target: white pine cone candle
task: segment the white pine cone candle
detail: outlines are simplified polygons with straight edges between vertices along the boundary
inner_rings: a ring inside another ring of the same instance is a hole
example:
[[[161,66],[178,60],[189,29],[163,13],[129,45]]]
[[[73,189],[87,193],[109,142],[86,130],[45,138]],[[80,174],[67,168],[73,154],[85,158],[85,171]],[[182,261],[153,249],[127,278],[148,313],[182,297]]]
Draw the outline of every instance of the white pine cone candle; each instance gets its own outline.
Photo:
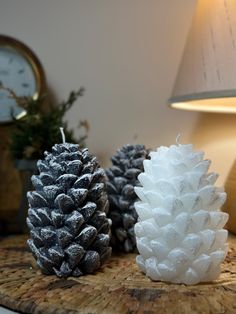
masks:
[[[135,233],[139,254],[136,259],[138,265],[143,272],[153,280],[189,284],[196,284],[200,282],[212,281],[220,275],[220,264],[224,260],[227,250],[227,231],[222,229],[228,219],[228,214],[219,210],[225,201],[226,195],[222,189],[214,186],[216,180],[218,176],[216,173],[207,173],[211,161],[203,159],[205,153],[193,151],[193,145],[173,145],[169,147],[161,147],[150,153],[151,160],[144,160],[144,172],[137,176],[142,186],[134,188],[141,201],[134,203],[139,219],[135,226]]]

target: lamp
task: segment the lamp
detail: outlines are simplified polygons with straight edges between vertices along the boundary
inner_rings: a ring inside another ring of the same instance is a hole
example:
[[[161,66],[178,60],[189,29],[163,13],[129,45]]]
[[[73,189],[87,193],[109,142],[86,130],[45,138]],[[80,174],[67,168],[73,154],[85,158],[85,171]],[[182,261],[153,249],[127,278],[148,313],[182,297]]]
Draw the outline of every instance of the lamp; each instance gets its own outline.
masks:
[[[169,101],[171,107],[180,109],[211,112],[232,113],[236,113],[236,0],[198,0],[197,5],[192,24],[183,54],[172,95]],[[224,205],[223,210],[229,213],[230,217],[227,226],[229,231],[236,233],[236,162],[235,162],[226,180],[225,189],[227,193],[227,200]]]
[[[169,101],[171,107],[180,109],[200,111],[230,113],[236,113],[236,0],[198,0],[197,5],[189,35],[186,44],[173,91],[172,96]]]

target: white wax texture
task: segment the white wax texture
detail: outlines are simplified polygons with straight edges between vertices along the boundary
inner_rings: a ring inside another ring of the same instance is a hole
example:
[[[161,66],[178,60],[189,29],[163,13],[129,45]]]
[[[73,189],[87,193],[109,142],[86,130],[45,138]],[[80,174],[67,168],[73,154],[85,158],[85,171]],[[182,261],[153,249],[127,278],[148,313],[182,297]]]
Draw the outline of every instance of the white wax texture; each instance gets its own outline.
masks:
[[[227,231],[222,229],[228,219],[228,214],[219,210],[225,201],[226,195],[222,188],[215,187],[214,184],[218,176],[216,173],[207,173],[211,161],[203,159],[204,153],[200,151],[194,152],[192,144],[187,145],[173,145],[169,147],[161,147],[150,153],[151,160],[144,160],[144,172],[138,176],[141,186],[134,189],[140,200],[134,204],[140,220],[135,224],[135,233],[139,254],[136,259],[138,265],[143,272],[153,280],[158,280],[176,283],[193,284],[200,282],[212,281],[220,275],[220,264],[224,259],[227,252]]]

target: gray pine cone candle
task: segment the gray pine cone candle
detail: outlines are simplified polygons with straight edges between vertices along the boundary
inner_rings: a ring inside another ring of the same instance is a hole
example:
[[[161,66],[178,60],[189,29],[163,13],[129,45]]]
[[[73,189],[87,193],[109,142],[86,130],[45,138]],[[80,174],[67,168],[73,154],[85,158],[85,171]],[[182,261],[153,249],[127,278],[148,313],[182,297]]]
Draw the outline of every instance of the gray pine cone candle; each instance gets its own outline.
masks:
[[[108,202],[105,187],[105,172],[99,165],[95,156],[89,153],[87,148],[80,150],[79,145],[66,143],[63,131],[62,129],[63,143],[54,145],[51,153],[45,152],[45,160],[39,160],[37,164],[39,171],[39,175],[32,176],[32,181],[35,191],[28,192],[29,209],[27,220],[31,238],[28,240],[28,244],[41,270],[44,274],[55,274],[59,277],[76,276],[94,272],[111,255],[110,238],[110,222],[106,215],[108,208]]]
[[[106,172],[108,179],[107,185],[108,197],[110,205],[108,216],[112,221],[112,239],[111,243],[114,248],[126,252],[133,252],[136,248],[136,242],[134,232],[134,225],[136,222],[138,217],[133,203],[138,200],[133,187],[139,185],[139,182],[136,177],[143,171],[143,161],[148,158],[148,151],[144,145],[133,145],[127,144],[117,151],[111,159],[113,166],[106,170]]]

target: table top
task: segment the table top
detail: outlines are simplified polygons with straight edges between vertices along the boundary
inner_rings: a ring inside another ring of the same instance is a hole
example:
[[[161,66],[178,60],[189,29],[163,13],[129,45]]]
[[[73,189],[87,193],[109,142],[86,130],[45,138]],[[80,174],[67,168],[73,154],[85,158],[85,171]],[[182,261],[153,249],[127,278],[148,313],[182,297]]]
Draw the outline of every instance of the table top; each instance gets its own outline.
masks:
[[[127,254],[115,255],[94,274],[75,278],[61,279],[54,276],[46,276],[41,274],[31,254],[26,248],[26,236],[11,236],[0,241],[0,304],[13,310],[25,313],[49,314],[98,313],[169,313],[236,313],[236,237],[229,237],[230,250],[222,266],[222,272],[218,280],[211,283],[204,283],[193,286],[189,286],[159,282],[153,282],[139,270],[135,262],[135,254]]]

